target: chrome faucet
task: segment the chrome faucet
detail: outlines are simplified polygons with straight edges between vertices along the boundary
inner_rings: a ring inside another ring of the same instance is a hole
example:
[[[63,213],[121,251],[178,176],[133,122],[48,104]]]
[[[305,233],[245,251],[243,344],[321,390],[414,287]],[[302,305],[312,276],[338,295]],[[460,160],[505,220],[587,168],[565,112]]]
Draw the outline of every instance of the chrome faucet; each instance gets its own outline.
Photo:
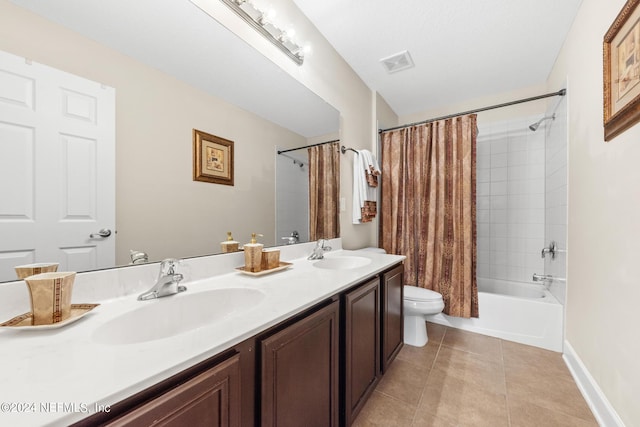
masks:
[[[148,261],[148,254],[142,251],[134,250],[130,250],[131,265],[132,264],[140,264],[147,263]]]
[[[290,236],[280,238],[283,240],[286,240],[288,245],[299,243],[299,234],[295,229],[290,235]]]
[[[534,273],[533,276],[533,281],[536,282],[543,282],[552,281],[553,279],[554,278],[550,275],[540,274]]]
[[[555,259],[555,255],[557,250],[556,242],[555,241],[551,241],[548,247],[543,248],[541,252],[541,257],[544,259],[547,253],[551,254],[551,260]]]
[[[159,275],[156,283],[150,290],[145,292],[138,296],[138,300],[142,301],[152,299],[173,295],[187,290],[186,286],[179,285],[179,281],[183,280],[183,275],[175,272],[176,267],[179,262],[177,259],[166,259],[161,262]]]
[[[326,239],[319,239],[316,244],[316,246],[313,251],[311,255],[307,258],[310,260],[316,260],[323,259],[324,257],[324,252],[332,250],[333,249],[329,246],[325,246]]]

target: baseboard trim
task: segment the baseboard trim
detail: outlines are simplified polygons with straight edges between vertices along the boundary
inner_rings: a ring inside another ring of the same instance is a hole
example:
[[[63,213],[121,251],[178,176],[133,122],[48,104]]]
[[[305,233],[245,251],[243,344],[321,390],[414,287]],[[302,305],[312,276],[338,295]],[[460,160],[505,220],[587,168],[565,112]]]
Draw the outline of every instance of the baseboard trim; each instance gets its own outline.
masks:
[[[600,426],[605,427],[626,427],[615,410],[606,397],[577,354],[568,341],[565,340],[563,358],[571,373],[578,387],[590,408]]]

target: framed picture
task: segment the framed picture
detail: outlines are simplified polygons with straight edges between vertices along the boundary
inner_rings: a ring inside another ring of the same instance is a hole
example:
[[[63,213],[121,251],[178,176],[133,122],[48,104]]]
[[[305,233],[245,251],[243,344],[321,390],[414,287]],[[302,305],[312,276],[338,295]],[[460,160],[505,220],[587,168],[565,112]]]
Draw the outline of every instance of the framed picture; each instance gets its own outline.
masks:
[[[635,124],[640,120],[640,10],[638,6],[640,0],[628,0],[605,35],[603,46],[604,72],[604,141],[609,141]]]
[[[194,129],[193,132],[193,180],[234,186],[234,156],[233,154],[234,142],[229,140]]]

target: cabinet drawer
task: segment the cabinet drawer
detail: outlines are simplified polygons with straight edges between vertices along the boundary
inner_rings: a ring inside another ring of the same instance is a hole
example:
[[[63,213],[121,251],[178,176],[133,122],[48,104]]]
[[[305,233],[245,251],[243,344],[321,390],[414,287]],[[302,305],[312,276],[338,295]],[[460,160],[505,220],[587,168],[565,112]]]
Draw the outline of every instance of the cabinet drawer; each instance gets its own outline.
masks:
[[[240,425],[240,356],[236,355],[159,396],[106,425],[111,426],[173,426],[177,427],[190,426],[214,426],[235,427]]]

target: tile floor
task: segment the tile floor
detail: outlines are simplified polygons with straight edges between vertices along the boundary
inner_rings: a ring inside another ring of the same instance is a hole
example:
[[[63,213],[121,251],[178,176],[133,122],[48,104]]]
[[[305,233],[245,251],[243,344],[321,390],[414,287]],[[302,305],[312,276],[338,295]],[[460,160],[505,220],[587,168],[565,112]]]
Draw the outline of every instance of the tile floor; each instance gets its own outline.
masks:
[[[483,427],[507,427],[598,426],[559,353],[468,332],[427,322],[429,341],[425,347],[419,348],[405,345],[355,421],[354,426]]]

